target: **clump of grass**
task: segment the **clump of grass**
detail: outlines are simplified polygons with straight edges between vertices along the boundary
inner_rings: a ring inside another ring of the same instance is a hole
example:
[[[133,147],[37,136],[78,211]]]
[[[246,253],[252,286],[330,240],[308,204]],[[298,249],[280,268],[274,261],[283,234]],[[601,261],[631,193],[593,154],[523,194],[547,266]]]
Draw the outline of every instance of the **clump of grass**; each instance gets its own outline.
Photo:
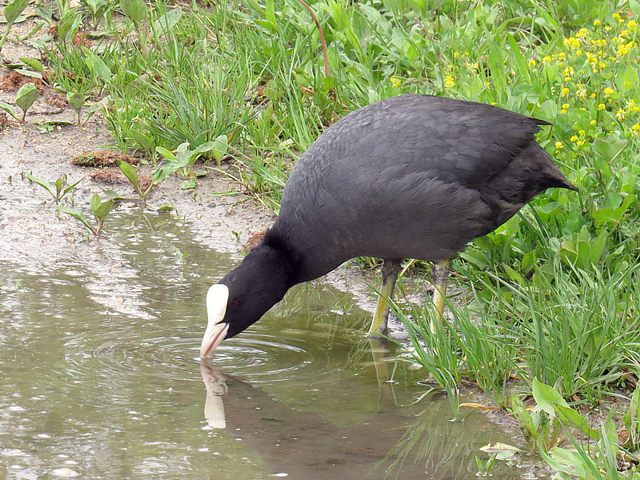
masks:
[[[408,325],[418,362],[425,366],[440,385],[449,391],[464,378],[473,381],[503,407],[510,390],[523,382],[530,386],[536,377],[547,383],[560,385],[565,396],[594,403],[602,398],[608,388],[623,384],[630,371],[638,373],[636,356],[631,354],[640,342],[640,320],[637,309],[640,304],[640,290],[637,286],[639,273],[637,264],[630,265],[623,271],[588,271],[564,268],[559,262],[550,270],[539,270],[528,282],[513,284],[491,273],[489,281],[470,270],[465,271],[475,293],[468,308],[449,304],[453,319],[452,323],[445,323],[433,332],[429,318],[434,314],[429,304],[425,315],[415,311],[411,319],[403,311],[399,311],[400,318]]]

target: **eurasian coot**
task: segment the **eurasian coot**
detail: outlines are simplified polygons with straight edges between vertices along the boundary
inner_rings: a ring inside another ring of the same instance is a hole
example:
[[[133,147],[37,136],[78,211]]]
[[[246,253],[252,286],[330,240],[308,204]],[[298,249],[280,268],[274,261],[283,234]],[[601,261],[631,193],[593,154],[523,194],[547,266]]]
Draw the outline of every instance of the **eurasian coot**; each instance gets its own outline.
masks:
[[[284,190],[279,216],[260,244],[251,251],[238,266],[210,288],[207,294],[208,325],[201,346],[201,356],[208,356],[223,339],[234,336],[255,322],[294,285],[320,277],[354,256],[370,256],[384,259],[382,293],[371,330],[373,334],[385,331],[387,311],[386,300],[391,296],[401,258],[414,258],[443,263],[475,238],[487,234],[506,221],[537,194],[551,187],[574,189],[535,140],[534,135],[546,122],[484,104],[424,95],[405,95],[388,99],[355,111],[328,128],[304,154],[293,170]],[[436,303],[441,313],[443,288],[436,288]]]

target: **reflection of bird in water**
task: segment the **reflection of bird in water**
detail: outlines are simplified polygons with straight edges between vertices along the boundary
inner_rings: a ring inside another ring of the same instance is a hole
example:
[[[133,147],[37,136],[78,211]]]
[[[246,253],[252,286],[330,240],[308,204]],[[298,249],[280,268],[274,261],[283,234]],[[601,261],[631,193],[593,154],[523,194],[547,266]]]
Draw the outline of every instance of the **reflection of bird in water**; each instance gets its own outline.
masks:
[[[215,438],[216,443],[224,435],[242,442],[242,451],[254,450],[269,473],[286,472],[289,478],[324,480],[360,480],[364,478],[385,478],[388,473],[391,478],[414,479],[437,479],[468,478],[475,465],[469,453],[487,442],[486,422],[478,415],[453,425],[449,420],[450,410],[447,401],[430,401],[423,415],[415,416],[416,407],[394,407],[388,402],[386,408],[379,410],[366,408],[359,402],[342,413],[323,411],[321,403],[307,406],[315,411],[307,411],[294,401],[292,408],[278,400],[278,395],[263,390],[235,377],[222,374],[204,359],[201,363],[201,371],[206,390],[205,418],[210,426],[218,429],[225,422],[227,433]],[[435,473],[426,475],[423,454],[415,451],[416,443],[406,436],[415,431],[421,431],[420,442],[429,441],[429,466]],[[339,396],[344,393],[333,389],[326,395]],[[434,432],[434,438],[422,438],[426,431]],[[360,395],[370,397],[367,391],[360,391]],[[374,389],[375,385],[364,382]],[[285,395],[289,402],[292,396]]]
[[[223,397],[228,391],[224,376],[220,372],[204,360],[201,364],[201,374],[206,390],[206,394],[204,412],[204,416],[209,426],[216,429],[222,429],[226,428],[226,420],[223,401]]]
[[[446,262],[474,238],[487,234],[505,222],[537,194],[551,187],[575,189],[563,176],[547,153],[536,143],[534,135],[545,122],[488,105],[422,95],[407,95],[388,99],[353,112],[325,131],[305,153],[295,167],[284,190],[278,218],[261,243],[248,254],[239,266],[210,288],[207,297],[208,327],[202,342],[201,355],[208,356],[224,338],[232,337],[254,323],[294,285],[323,275],[355,256],[383,257],[383,287],[370,332],[375,336],[385,332],[389,298],[392,294],[402,258],[424,259],[439,263],[446,269]],[[441,274],[433,298],[438,312],[442,317],[446,274]]]

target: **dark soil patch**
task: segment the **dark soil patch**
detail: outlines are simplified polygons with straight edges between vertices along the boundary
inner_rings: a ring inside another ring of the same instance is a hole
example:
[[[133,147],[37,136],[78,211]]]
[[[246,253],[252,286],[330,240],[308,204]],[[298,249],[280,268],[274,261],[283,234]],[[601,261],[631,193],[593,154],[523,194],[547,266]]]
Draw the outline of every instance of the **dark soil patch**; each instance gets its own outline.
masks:
[[[129,182],[121,171],[116,167],[107,167],[93,172],[90,176],[95,182],[108,185],[129,185]],[[152,179],[149,175],[143,174],[138,177],[139,179],[141,190],[146,190],[151,184]]]
[[[11,69],[4,77],[0,78],[0,91],[13,92],[18,90],[22,86],[27,83],[31,83],[35,85],[39,92],[43,94],[45,90],[45,85],[41,79],[29,77],[21,74]]]
[[[129,155],[118,152],[107,150],[94,150],[80,153],[73,158],[71,163],[74,165],[84,167],[97,167],[101,168],[108,167],[115,167],[118,161],[122,161],[130,164],[131,165],[139,165],[139,160]]]

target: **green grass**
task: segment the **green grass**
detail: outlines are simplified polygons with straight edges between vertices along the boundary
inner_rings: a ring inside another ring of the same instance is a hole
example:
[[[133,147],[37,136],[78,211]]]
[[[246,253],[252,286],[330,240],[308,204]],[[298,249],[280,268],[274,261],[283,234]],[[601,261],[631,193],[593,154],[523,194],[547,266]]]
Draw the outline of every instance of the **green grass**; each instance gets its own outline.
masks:
[[[277,211],[282,187],[296,159],[326,127],[347,112],[383,98],[408,92],[420,92],[491,103],[552,122],[538,137],[579,191],[552,190],[540,197],[497,231],[473,243],[454,263],[457,281],[469,292],[464,307],[449,305],[454,320],[430,332],[431,306],[407,319],[418,362],[455,397],[461,382],[477,383],[499,406],[508,407],[511,393],[528,392],[535,378],[554,386],[573,402],[593,404],[640,377],[639,333],[640,281],[637,265],[640,248],[640,98],[637,63],[640,1],[518,0],[472,2],[449,0],[324,0],[311,3],[323,26],[328,46],[330,76],[325,79],[318,31],[298,0],[236,0],[183,10],[177,23],[167,21],[176,5],[150,1],[145,19],[136,30],[126,18],[112,17],[120,2],[108,2],[109,17],[100,21],[84,10],[60,12],[66,23],[63,37],[47,46],[48,66],[59,89],[105,99],[104,120],[118,148],[141,152],[154,159],[157,147],[172,149],[186,141],[193,148],[226,134],[231,174],[264,204]],[[84,48],[71,41],[80,24],[108,31]],[[100,58],[106,68],[96,68],[95,56]]]

